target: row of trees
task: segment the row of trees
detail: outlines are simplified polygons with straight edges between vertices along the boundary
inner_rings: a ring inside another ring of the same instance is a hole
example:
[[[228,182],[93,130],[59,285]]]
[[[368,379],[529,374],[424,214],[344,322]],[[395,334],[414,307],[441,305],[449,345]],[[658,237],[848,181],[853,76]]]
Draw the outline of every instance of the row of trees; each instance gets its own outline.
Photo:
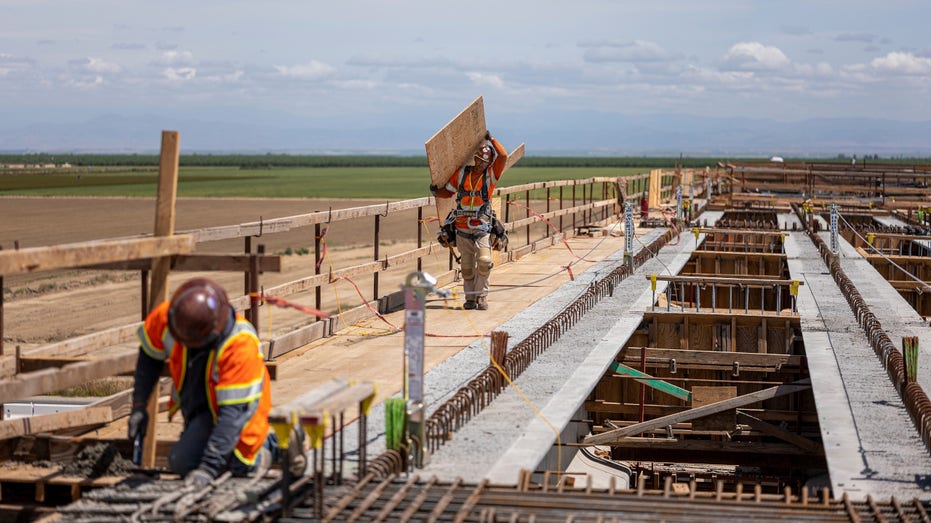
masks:
[[[180,166],[193,167],[226,167],[248,169],[301,167],[427,167],[426,156],[354,155],[294,155],[269,153],[261,155],[227,154],[181,154]],[[565,168],[606,167],[669,168],[677,164],[689,168],[699,168],[716,164],[720,161],[765,161],[759,158],[732,158],[728,159],[693,157],[578,157],[528,156],[521,160],[518,167],[561,167]],[[135,167],[146,167],[157,166],[159,158],[156,154],[37,154],[0,154],[0,164],[70,164],[75,167],[108,167],[112,166]],[[891,158],[881,159],[882,163],[931,165],[930,158]],[[785,158],[786,161],[828,161],[847,158],[842,155],[832,159],[799,159]],[[877,155],[868,156],[874,161],[880,161]]]

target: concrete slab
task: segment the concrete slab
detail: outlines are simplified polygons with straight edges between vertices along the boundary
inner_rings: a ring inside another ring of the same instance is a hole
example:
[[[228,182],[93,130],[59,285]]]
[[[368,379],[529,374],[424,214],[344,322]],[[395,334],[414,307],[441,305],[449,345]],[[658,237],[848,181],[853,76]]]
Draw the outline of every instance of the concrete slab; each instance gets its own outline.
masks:
[[[834,497],[846,494],[857,501],[868,496],[931,499],[931,457],[921,441],[899,397],[853,316],[847,303],[809,238],[801,232],[790,234],[786,241],[790,277],[803,281],[798,298],[801,326]]]
[[[904,227],[909,225],[897,217],[893,216],[874,216],[874,219],[878,222],[883,225],[894,227]]]
[[[781,230],[793,230],[793,225],[796,229],[801,230],[803,226],[797,216],[793,213],[782,213],[777,215],[778,225]]]
[[[902,350],[902,337],[918,336],[920,350],[919,359],[918,382],[926,393],[931,391],[931,328],[915,310],[888,282],[881,274],[846,241],[840,238],[838,243],[841,267],[857,288],[872,312],[876,315],[890,339]],[[905,280],[910,278],[902,271],[897,279]],[[828,236],[824,241],[830,241]]]
[[[422,473],[448,480],[460,477],[467,481],[477,481],[487,478],[493,482],[514,483],[521,469],[535,470],[539,468],[553,469],[568,465],[575,453],[569,450],[554,450],[558,432],[561,440],[575,442],[581,425],[575,426],[570,420],[578,416],[586,398],[632,333],[641,323],[644,312],[653,301],[649,285],[644,285],[644,275],[652,273],[677,274],[688,260],[696,245],[692,238],[684,236],[676,246],[668,246],[615,289],[613,296],[604,299],[575,326],[542,354],[515,382],[516,387],[510,387],[454,435],[455,439],[439,449]],[[556,297],[568,291],[574,298],[581,289],[572,284],[565,284],[550,296]],[[701,217],[713,223],[719,219],[721,213],[706,213]],[[594,273],[611,271],[613,266],[589,269]],[[665,288],[658,285],[658,294]],[[500,329],[508,330],[507,324]]]

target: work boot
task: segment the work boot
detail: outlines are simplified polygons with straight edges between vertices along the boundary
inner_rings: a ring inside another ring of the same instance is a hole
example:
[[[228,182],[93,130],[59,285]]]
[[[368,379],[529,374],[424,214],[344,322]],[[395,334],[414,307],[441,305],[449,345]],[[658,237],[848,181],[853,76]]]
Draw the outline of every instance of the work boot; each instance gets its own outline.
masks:
[[[488,309],[488,305],[486,297],[480,297],[477,301],[475,307],[478,310],[486,310]]]
[[[477,302],[471,300],[467,300],[463,305],[464,309],[471,310],[476,309],[477,307]]]
[[[288,458],[289,470],[292,477],[300,477],[305,473],[307,466],[307,459],[304,446],[305,440],[305,432],[301,426],[297,426],[292,429],[290,442],[287,450]]]

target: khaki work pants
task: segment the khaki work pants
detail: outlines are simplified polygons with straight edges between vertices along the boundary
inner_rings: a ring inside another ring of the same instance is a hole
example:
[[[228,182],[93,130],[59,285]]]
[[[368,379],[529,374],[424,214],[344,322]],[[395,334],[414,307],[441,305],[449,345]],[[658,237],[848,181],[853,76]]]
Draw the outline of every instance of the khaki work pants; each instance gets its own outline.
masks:
[[[485,233],[473,239],[457,234],[456,243],[461,255],[461,266],[463,278],[463,286],[466,301],[485,302],[489,289],[490,263],[490,245],[489,234]],[[480,258],[483,254],[489,257],[485,267],[480,267],[481,262]]]

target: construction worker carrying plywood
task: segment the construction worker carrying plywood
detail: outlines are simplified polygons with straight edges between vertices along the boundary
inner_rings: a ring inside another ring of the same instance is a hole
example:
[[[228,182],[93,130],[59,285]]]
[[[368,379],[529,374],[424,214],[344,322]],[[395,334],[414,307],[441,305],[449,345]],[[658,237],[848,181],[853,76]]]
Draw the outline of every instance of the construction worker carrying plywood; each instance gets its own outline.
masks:
[[[226,470],[240,476],[265,471],[278,456],[278,441],[268,422],[271,400],[270,379],[254,326],[230,306],[225,290],[214,281],[204,278],[195,278],[183,284],[168,301],[157,306],[147,317],[138,334],[141,342],[135,375],[132,412],[129,419],[128,435],[131,440],[144,437],[148,419],[145,404],[166,363],[173,382],[169,417],[180,409],[184,418],[184,431],[168,455],[169,469],[184,476],[187,484],[206,485]],[[298,465],[301,474],[306,463],[302,445],[292,445]]]
[[[493,230],[497,224],[503,236],[503,229],[497,221],[491,207],[491,197],[507,162],[507,153],[503,146],[486,131],[485,138],[474,153],[472,161],[456,170],[443,187],[430,186],[431,193],[438,198],[449,198],[456,196],[456,207],[447,218],[444,226],[454,226],[456,231],[456,243],[461,255],[461,270],[466,297],[464,308],[469,309],[488,310],[487,297],[489,286],[489,277],[493,264],[491,255],[492,237],[497,237]]]

